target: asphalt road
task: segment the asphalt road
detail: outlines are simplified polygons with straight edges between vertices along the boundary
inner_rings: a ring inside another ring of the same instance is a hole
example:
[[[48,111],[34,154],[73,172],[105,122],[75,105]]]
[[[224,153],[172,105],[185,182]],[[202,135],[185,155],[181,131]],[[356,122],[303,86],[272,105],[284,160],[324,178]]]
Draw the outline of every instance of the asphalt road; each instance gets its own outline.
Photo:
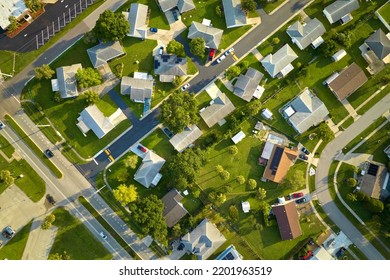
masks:
[[[367,239],[363,237],[359,230],[346,218],[333,201],[328,190],[328,173],[332,162],[345,146],[358,135],[375,120],[390,109],[390,95],[388,94],[380,101],[362,116],[331,142],[327,145],[321,154],[317,167],[315,178],[316,182],[316,190],[318,199],[327,215],[369,259],[376,260],[383,260],[384,258],[377,250]]]

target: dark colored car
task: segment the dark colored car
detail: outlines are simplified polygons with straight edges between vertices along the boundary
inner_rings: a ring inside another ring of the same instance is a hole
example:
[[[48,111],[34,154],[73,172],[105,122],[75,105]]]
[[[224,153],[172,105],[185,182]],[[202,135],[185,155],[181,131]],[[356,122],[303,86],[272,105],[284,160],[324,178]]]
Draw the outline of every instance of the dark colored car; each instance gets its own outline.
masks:
[[[158,32],[158,29],[157,28],[151,27],[150,30],[150,32],[154,32],[154,33]]]
[[[48,149],[44,151],[44,153],[48,158],[52,158],[54,156],[53,152],[49,149]]]
[[[344,247],[342,247],[337,251],[336,256],[338,258],[339,258],[343,256],[346,250]]]
[[[294,193],[292,194],[292,198],[299,198],[304,196],[304,193],[300,192],[298,193]]]
[[[55,199],[54,201],[53,195],[52,197],[49,193],[48,195],[47,193],[46,198],[50,204],[51,203],[53,206],[55,203]]]
[[[303,160],[307,160],[308,158],[306,155],[302,154],[301,155],[300,153],[299,158]]]
[[[306,202],[306,198],[304,197],[301,198],[294,201],[298,204],[300,204]]]
[[[7,238],[10,239],[14,236],[15,232],[11,227],[12,226],[8,226],[3,230],[2,235]]]
[[[166,135],[170,138],[174,137],[173,136],[173,133],[167,128],[165,127],[163,130]]]
[[[174,16],[175,21],[178,21],[179,19],[177,10],[173,9],[175,10],[172,10],[173,18]]]
[[[211,47],[208,58],[210,61],[214,58],[216,51],[216,49],[212,48]]]
[[[5,125],[1,120],[0,122],[0,129],[2,129],[6,126]]]
[[[307,155],[311,154],[310,153],[305,147],[302,147],[301,151]]]
[[[139,150],[145,153],[146,151],[147,153],[147,148],[143,147],[142,145],[138,145],[137,148]]]
[[[177,249],[179,251],[183,250],[185,246],[183,243],[180,243],[180,244]]]

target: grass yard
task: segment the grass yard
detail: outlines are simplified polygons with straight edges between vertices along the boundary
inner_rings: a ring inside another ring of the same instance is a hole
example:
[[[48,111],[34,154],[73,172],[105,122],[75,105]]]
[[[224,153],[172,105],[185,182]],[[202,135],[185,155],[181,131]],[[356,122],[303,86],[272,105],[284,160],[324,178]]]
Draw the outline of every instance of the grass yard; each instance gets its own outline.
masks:
[[[108,252],[100,241],[96,239],[84,225],[83,223],[75,218],[62,208],[58,208],[52,213],[55,215],[56,219],[53,225],[58,227],[58,231],[49,254],[57,253],[62,254],[65,250],[72,260],[108,260],[112,259],[112,255]]]
[[[270,2],[266,0],[261,0],[259,1],[261,6],[267,14],[270,14],[272,12],[281,5],[288,0],[278,0]]]
[[[340,125],[339,129],[345,130],[346,129],[351,125],[355,122],[354,121],[353,117],[350,117],[345,120],[347,121],[345,121]]]
[[[236,110],[240,107],[241,107],[247,104],[248,102],[237,96],[227,89],[224,84],[220,80],[216,80],[215,83],[220,90],[226,95],[236,108]]]
[[[358,108],[357,112],[359,115],[363,115],[365,113],[373,106],[377,103],[388,94],[389,94],[390,90],[390,87],[388,86],[384,89],[369,101],[363,106],[359,109]]]
[[[168,137],[165,134],[161,129],[157,128],[156,130],[141,141],[141,144],[153,151],[166,160],[169,160],[172,156],[176,154],[176,152],[173,147],[169,141]]]
[[[114,101],[111,98],[108,94],[106,94],[95,104],[102,113],[107,117],[111,116],[118,108]]]
[[[14,153],[15,149],[1,134],[0,136],[0,150],[9,158],[11,158],[13,153]]]
[[[308,173],[307,176],[309,176],[309,181],[308,179],[309,187],[309,191],[310,193],[314,192],[316,188],[315,185],[315,175],[310,176]],[[312,169],[316,170],[316,167],[313,165],[311,165],[310,168],[314,168]]]
[[[388,2],[382,7],[380,7],[382,8],[378,10],[379,13],[389,25],[390,23],[390,3]]]
[[[15,236],[5,245],[1,248],[0,249],[0,259],[3,260],[7,259],[10,260],[21,260],[22,258],[29,235],[31,228],[32,222],[31,220],[28,224],[23,227],[20,231],[16,232]]]

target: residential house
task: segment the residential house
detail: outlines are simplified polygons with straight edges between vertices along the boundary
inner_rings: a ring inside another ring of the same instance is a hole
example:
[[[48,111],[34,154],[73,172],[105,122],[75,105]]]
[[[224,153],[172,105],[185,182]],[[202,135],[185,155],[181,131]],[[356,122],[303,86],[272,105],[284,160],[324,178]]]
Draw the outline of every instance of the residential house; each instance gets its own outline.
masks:
[[[162,201],[164,205],[163,216],[165,219],[168,227],[172,227],[178,223],[184,216],[188,214],[188,212],[185,208],[181,202],[183,198],[183,196],[175,189],[173,189],[167,193],[162,199]]]
[[[328,86],[338,99],[341,101],[345,99],[358,89],[368,80],[364,72],[356,63],[352,63],[351,65],[343,69],[332,81],[328,83]]]
[[[188,233],[181,238],[181,242],[184,246],[187,252],[196,256],[200,260],[205,260],[213,254],[226,240],[226,239],[220,232],[217,227],[213,224],[207,219],[204,219],[192,232]]]
[[[331,24],[335,23],[335,22],[339,21],[343,24],[348,22],[348,21],[352,20],[352,17],[350,13],[359,8],[359,4],[357,0],[338,0],[327,6],[323,11],[323,12],[325,16]]]
[[[221,92],[216,98],[211,101],[209,106],[205,108],[204,108],[200,111],[200,115],[207,125],[209,127],[211,127],[222,120],[232,112],[233,112],[235,108],[233,104],[224,93]]]
[[[56,88],[53,88],[54,91],[59,91],[61,98],[65,99],[66,98],[73,98],[78,96],[77,83],[75,75],[76,74],[78,69],[82,69],[82,66],[79,62],[78,64],[74,64],[69,66],[65,66],[57,68],[56,71],[57,78],[54,83],[55,85],[56,83]]]
[[[243,260],[243,259],[242,255],[238,252],[234,246],[235,245],[231,245],[225,249],[216,259],[217,260]]]
[[[292,40],[292,42],[298,46],[302,50],[311,45],[315,49],[324,42],[323,38],[321,36],[326,32],[325,28],[322,23],[318,19],[314,18],[303,24],[299,21],[297,21],[293,24],[288,27],[286,32]]]
[[[255,69],[251,67],[250,66],[245,74],[245,75],[240,74],[234,86],[234,90],[233,93],[244,100],[248,102],[254,97],[256,98],[260,98],[262,93],[261,86],[260,88],[259,84],[264,75],[262,73]]]
[[[191,125],[191,126],[185,128],[182,132],[178,133],[172,137],[169,141],[171,143],[175,150],[179,152],[183,152],[186,148],[190,146],[202,135],[202,131],[195,125]]]
[[[313,253],[312,258],[311,256],[310,260],[335,260],[335,259],[324,247],[320,246],[314,250]]]
[[[386,35],[382,30],[383,29],[377,29],[376,32],[371,35],[364,43],[367,49],[373,52],[377,58],[378,59],[382,61],[386,64],[390,63],[390,33]]]
[[[224,30],[213,27],[205,25],[201,23],[195,22],[193,21],[191,25],[188,30],[188,35],[186,36],[190,39],[199,38],[203,38],[205,41],[205,46],[209,48],[218,49],[218,47],[221,41],[223,33],[223,31]]]
[[[127,34],[128,36],[137,38],[144,39],[147,37],[148,27],[147,25],[148,21],[148,6],[143,4],[137,3],[132,3],[130,6],[130,10],[129,12],[125,12],[125,17],[127,17],[130,27],[129,33]]]
[[[90,105],[81,112],[77,120],[78,121],[77,125],[84,135],[91,129],[100,140],[103,137],[108,133],[121,121],[125,119],[124,114],[119,107],[111,116],[107,117],[102,113],[96,105]]]
[[[182,13],[195,9],[195,4],[194,6],[193,0],[158,0],[158,3],[161,9],[164,13],[168,11],[176,8],[178,9],[180,13]]]
[[[116,42],[101,43],[91,48],[87,49],[87,52],[92,64],[94,68],[99,68],[99,67],[104,65],[113,59],[120,56],[124,54],[123,48],[122,47],[119,41],[114,41]]]
[[[302,232],[300,227],[299,218],[295,203],[294,201],[289,201],[275,205],[272,205],[272,212],[276,217],[277,222],[282,240],[291,240],[296,238],[302,235]]]
[[[267,163],[267,165],[264,171],[263,177],[268,180],[272,181],[276,183],[281,183],[287,174],[290,167],[294,164],[296,159],[298,155],[298,151],[295,149],[291,149],[284,147],[280,145],[274,144],[271,156]]]
[[[130,77],[122,77],[121,84],[121,94],[124,95],[129,95],[131,100],[132,100],[139,103],[145,103],[145,99],[150,99],[152,98],[153,86],[153,80],[136,78]]]
[[[268,54],[265,58],[261,60],[261,63],[270,76],[273,78],[277,77],[280,78],[285,76],[294,69],[291,63],[298,57],[291,47],[287,44],[286,44],[274,54]]]
[[[241,1],[239,0],[222,0],[223,7],[223,11],[225,16],[226,24],[227,28],[239,27],[240,26],[247,25],[248,23],[247,18],[245,13],[242,9]]]
[[[154,58],[154,73],[158,75],[160,82],[173,82],[174,78],[178,76],[187,76],[187,69],[188,65],[187,62],[187,58],[179,57],[175,55],[155,55]]]
[[[146,153],[141,165],[134,175],[134,179],[142,185],[148,188],[151,186],[156,186],[162,177],[162,176],[159,172],[164,164],[165,160],[149,149]]]
[[[366,194],[370,197],[376,199],[381,199],[381,188],[386,189],[385,183],[387,174],[387,169],[382,165],[371,162],[366,162],[365,168],[363,173],[364,173],[358,189]]]
[[[285,105],[281,110],[282,115],[284,116],[298,133],[303,133],[311,127],[319,124],[328,116],[329,112],[324,103],[306,87],[299,95]]]
[[[19,21],[25,18],[25,19],[30,18],[29,14],[30,10],[27,7],[24,0],[2,0],[0,4],[0,27],[4,30],[6,30],[10,24],[9,18],[14,17]]]

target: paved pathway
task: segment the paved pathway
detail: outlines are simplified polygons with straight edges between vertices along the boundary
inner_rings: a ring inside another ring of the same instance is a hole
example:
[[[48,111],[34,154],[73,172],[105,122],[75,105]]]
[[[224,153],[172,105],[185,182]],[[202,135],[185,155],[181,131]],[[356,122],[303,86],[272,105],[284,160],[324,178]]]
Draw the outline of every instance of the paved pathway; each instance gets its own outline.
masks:
[[[108,94],[115,103],[123,112],[126,116],[132,123],[133,125],[137,125],[140,121],[137,117],[122,99],[119,93],[118,93],[114,90],[110,90],[108,93]],[[131,98],[129,97],[127,96],[127,98]]]
[[[348,101],[349,100],[345,99],[340,103],[342,103],[346,110],[348,111],[350,117],[351,115],[354,119],[355,120],[358,116],[358,115],[355,110]]]

